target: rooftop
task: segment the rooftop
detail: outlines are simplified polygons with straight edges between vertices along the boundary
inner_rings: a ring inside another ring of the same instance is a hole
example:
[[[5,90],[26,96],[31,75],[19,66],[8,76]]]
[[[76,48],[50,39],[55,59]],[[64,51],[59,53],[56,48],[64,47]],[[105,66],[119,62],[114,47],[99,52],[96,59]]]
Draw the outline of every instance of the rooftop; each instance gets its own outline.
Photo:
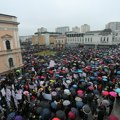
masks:
[[[0,16],[2,16],[13,17],[17,18],[18,17],[10,15],[4,14],[0,14]]]

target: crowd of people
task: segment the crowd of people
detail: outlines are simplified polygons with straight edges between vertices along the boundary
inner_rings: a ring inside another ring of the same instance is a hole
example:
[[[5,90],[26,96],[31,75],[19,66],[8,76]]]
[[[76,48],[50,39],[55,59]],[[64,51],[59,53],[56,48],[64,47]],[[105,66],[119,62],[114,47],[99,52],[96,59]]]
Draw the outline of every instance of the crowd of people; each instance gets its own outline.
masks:
[[[116,101],[119,106],[120,98],[120,47],[116,48],[107,48],[97,49],[71,48],[57,51],[55,55],[49,55],[40,56],[36,55],[34,49],[30,51],[26,51],[23,55],[23,66],[19,71],[19,69],[15,71],[15,75],[12,80],[7,78],[6,76],[0,78],[0,120],[120,120],[120,118],[112,114],[112,110]]]

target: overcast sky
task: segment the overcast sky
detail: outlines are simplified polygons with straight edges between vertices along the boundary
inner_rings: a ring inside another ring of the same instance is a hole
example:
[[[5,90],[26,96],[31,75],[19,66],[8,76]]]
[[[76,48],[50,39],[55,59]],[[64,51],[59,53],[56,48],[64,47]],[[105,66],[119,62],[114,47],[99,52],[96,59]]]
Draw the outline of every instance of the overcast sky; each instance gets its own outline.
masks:
[[[19,29],[19,34],[22,35],[30,35],[37,31],[37,28],[43,27],[47,28],[48,31],[55,31],[55,28],[61,26],[68,26],[71,28],[70,29],[75,26],[79,26],[79,27],[83,24],[89,24],[91,28],[91,30],[98,30],[103,29],[105,28],[105,24],[112,21],[120,21],[120,0],[0,0],[0,13],[12,15],[16,16],[18,18],[18,22],[20,22]]]

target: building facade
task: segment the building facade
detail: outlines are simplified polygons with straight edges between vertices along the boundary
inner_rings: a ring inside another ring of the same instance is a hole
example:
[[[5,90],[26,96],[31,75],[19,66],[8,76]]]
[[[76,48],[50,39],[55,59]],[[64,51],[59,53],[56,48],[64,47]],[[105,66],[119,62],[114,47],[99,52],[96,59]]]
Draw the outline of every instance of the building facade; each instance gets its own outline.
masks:
[[[10,71],[11,71],[21,66],[22,66],[22,59],[20,45],[18,33],[18,25],[19,23],[17,22],[17,18],[14,16],[2,14],[0,14],[0,74]]]
[[[80,33],[80,28],[76,26],[72,28],[72,31],[78,33]]]
[[[56,38],[59,34],[60,36],[60,33],[52,32],[41,32],[43,33],[36,32],[38,33],[34,33],[36,34],[32,36],[32,45],[36,45],[37,44],[38,45],[51,47],[49,46],[54,47],[55,47],[56,43]]]
[[[47,28],[41,27],[42,28],[38,28],[38,32],[42,33],[43,32],[47,32]]]
[[[58,27],[54,30],[58,33],[60,33],[64,34],[70,31],[70,28],[67,26],[63,26],[65,27]]]
[[[66,46],[66,39],[67,41],[66,37],[67,39],[66,35],[58,35],[56,38],[56,48],[65,48]]]
[[[85,33],[89,31],[90,31],[90,26],[87,24],[83,24],[85,25],[81,25],[81,33]]]
[[[71,32],[72,33],[67,33],[66,36],[67,37],[66,40],[66,47],[75,47],[79,45],[81,45],[81,47],[84,43],[84,34],[83,33],[79,33]]]
[[[106,29],[111,29],[113,31],[119,31],[120,29],[120,22],[111,22],[107,24],[106,25]]]
[[[83,46],[87,48],[91,47],[89,48],[105,47],[115,46],[119,44],[120,44],[120,32],[116,33],[116,34],[111,31],[113,30],[109,29],[103,29],[105,30],[95,31],[90,31],[83,34],[84,33],[73,33],[73,32],[66,34],[67,37],[66,46],[69,47]]]

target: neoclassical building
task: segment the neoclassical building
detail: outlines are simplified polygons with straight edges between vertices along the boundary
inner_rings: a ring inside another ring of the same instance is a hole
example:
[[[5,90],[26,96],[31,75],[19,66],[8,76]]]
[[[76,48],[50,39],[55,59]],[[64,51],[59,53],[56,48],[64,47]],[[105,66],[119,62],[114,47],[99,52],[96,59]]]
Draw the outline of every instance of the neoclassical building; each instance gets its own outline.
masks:
[[[20,67],[21,65],[22,67],[22,59],[20,45],[18,31],[18,27],[19,23],[17,22],[17,18],[14,16],[4,14],[0,14],[0,74],[7,72],[12,71],[15,69]]]

